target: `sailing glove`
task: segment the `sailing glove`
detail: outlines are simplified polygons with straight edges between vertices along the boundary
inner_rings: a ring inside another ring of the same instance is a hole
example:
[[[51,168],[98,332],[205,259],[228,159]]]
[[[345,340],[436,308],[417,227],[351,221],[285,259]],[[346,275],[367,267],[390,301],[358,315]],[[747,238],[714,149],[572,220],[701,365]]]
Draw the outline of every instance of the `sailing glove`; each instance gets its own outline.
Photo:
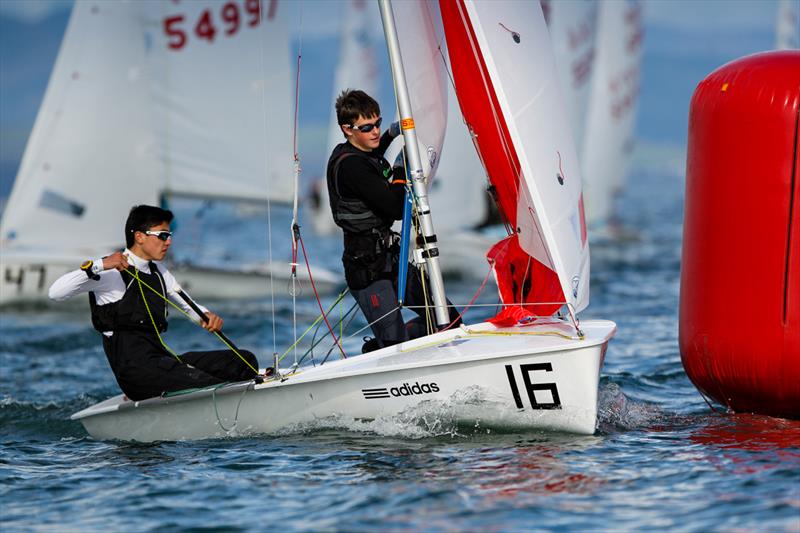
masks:
[[[394,138],[398,137],[401,134],[400,123],[396,121],[391,124],[388,129],[388,132],[391,137]]]

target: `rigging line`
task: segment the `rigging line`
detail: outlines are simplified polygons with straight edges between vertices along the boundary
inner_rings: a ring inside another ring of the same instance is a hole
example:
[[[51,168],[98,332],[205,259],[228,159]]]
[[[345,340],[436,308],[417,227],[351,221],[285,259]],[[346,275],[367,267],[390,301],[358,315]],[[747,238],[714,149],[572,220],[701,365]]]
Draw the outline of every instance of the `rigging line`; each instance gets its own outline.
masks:
[[[226,385],[226,382],[212,388],[212,400],[217,421],[221,429],[222,429],[228,434],[236,428],[238,422],[239,410],[245,395],[248,391],[248,388],[245,388],[240,397],[236,407],[233,424],[228,429],[224,426],[218,411],[216,395],[216,391]]]
[[[331,345],[326,354],[324,359],[320,364],[320,366],[325,363],[332,352],[335,347],[334,345]],[[348,320],[344,325],[343,329],[347,329],[358,314],[353,313]],[[345,314],[342,320],[349,314],[356,309],[358,304],[357,305],[357,301]]]
[[[361,328],[347,337],[349,339],[359,334],[365,330],[388,316],[392,313],[401,309],[400,306],[397,306],[392,309],[380,317]],[[414,306],[421,308],[425,306]]]
[[[312,363],[314,360],[313,351],[316,346],[323,342],[328,333],[325,333],[321,338],[313,340],[312,344],[301,357],[299,362],[297,364],[301,364],[310,353],[312,359]],[[354,303],[352,307],[347,311],[336,325],[339,325],[343,322],[345,317],[346,317],[356,309],[358,303]],[[335,344],[332,344],[326,355],[325,359],[320,365],[324,363],[327,358],[332,352],[335,347]],[[348,325],[355,315],[354,313],[350,318],[347,325]]]
[[[300,101],[300,88],[303,40],[303,23],[304,7],[302,2],[300,8],[299,37],[298,51],[296,65],[294,114],[293,127],[293,163],[294,167],[293,180],[294,193],[293,198],[293,212],[290,230],[292,238],[292,258],[291,271],[292,293],[293,335],[297,340],[297,307],[296,303],[297,289],[297,242],[300,238],[299,229],[298,205],[299,199],[299,185],[301,169],[298,142],[298,121]],[[295,342],[294,357],[294,366],[298,365],[296,343]]]
[[[279,361],[283,359],[291,350],[295,348],[300,341],[313,329],[320,323],[323,318],[323,315],[319,315],[309,327],[300,336],[290,347],[286,349],[282,355],[280,356]],[[345,289],[329,307],[328,309],[328,313],[338,304],[349,291],[348,289]]]
[[[449,329],[455,325],[472,306],[485,287],[486,284],[493,270],[491,265],[482,283],[473,297],[467,305],[463,307],[457,318],[452,321],[448,326],[440,331],[445,331]]]
[[[138,269],[136,269],[137,274],[135,276],[147,312],[157,336],[162,346],[180,362],[183,363],[181,359],[165,342],[161,336],[157,326],[153,317],[142,286],[142,282],[138,275]],[[160,296],[161,292],[156,291]],[[166,313],[166,306],[165,308],[165,315]]]
[[[140,284],[147,288],[163,299],[167,303],[184,315],[192,322],[194,323],[192,316],[179,306],[144,281],[141,280],[138,276],[138,269],[133,272],[125,268],[125,271],[132,275]],[[254,368],[247,360],[217,332],[215,330],[214,335],[238,357],[252,370],[257,374],[259,374],[258,369]]]
[[[266,105],[267,105],[266,88],[266,62],[264,30],[266,28],[264,10],[260,8],[259,13],[260,22],[259,26],[260,30],[260,50],[261,68],[262,132],[265,144],[269,132],[268,119]],[[269,280],[271,304],[271,319],[273,348],[272,353],[277,354],[276,314],[275,310],[274,281],[274,277],[272,269],[273,261],[271,230],[271,204],[270,195],[267,195],[267,224],[268,262]],[[263,168],[266,188],[270,188],[268,169],[269,163],[267,156],[268,151],[264,148],[264,166]]]
[[[298,231],[298,240],[300,244],[308,272],[310,281],[315,297],[324,320],[330,332],[342,355],[342,358],[347,358],[346,354],[342,347],[338,337],[335,334],[327,318],[325,311],[322,306],[321,302],[311,271],[306,251],[304,246],[304,242]]]

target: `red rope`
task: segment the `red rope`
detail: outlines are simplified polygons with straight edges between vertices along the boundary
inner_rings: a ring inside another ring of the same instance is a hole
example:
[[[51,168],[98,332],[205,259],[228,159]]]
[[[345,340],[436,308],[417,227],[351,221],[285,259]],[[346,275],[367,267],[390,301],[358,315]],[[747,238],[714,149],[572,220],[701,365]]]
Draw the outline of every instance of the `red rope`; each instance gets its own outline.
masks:
[[[309,262],[304,245],[303,241],[298,232],[298,240],[301,246],[309,275],[310,282],[322,316],[334,341],[341,353],[343,358],[347,357],[344,351],[329,322],[323,307],[315,285],[311,271]]]
[[[452,321],[448,326],[438,331],[445,331],[449,329],[460,320],[466,311],[474,304],[480,294],[483,290],[492,272],[493,268],[492,269],[491,265],[482,283],[475,294],[471,300],[462,310],[459,314],[457,318]]]

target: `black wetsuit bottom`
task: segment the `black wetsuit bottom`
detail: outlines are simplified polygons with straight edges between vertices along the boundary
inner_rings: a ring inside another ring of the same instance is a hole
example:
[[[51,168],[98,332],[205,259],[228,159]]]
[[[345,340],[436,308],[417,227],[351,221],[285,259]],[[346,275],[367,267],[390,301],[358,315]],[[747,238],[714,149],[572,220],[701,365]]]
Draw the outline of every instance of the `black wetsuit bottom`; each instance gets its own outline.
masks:
[[[420,270],[411,264],[409,266],[404,304],[419,316],[405,323],[398,305],[396,264],[389,263],[386,269],[388,276],[375,280],[366,287],[359,290],[350,289],[371,327],[375,339],[366,343],[361,351],[365,352],[428,335],[425,305],[430,315],[430,320],[434,326],[436,321],[430,298],[426,299]],[[448,299],[449,320],[456,326],[460,324],[459,312]],[[430,293],[431,286],[426,274],[425,285]]]
[[[209,386],[225,382],[245,381],[254,378],[256,373],[231,350],[204,351],[188,352],[180,355],[181,363],[162,346],[155,334],[138,331],[117,331],[110,337],[103,336],[104,349],[119,386],[128,398],[136,401],[158,396],[166,392]],[[253,353],[243,350],[238,351],[254,369],[258,369],[258,362]]]

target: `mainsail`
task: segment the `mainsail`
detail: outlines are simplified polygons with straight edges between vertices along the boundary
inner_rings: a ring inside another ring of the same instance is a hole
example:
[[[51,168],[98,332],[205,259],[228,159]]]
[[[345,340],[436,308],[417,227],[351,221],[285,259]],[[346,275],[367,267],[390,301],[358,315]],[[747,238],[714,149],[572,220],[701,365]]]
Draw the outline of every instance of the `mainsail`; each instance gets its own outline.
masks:
[[[492,252],[501,295],[505,303],[531,304],[557,302],[552,305],[527,305],[528,312],[539,315],[552,313],[566,302],[577,312],[589,305],[589,253],[581,197],[581,180],[574,145],[563,105],[549,36],[540,7],[534,4],[510,1],[481,3],[464,0],[453,2],[442,0],[440,4],[458,98],[465,118],[477,136],[476,143],[498,196],[501,210],[514,235],[497,244]]]
[[[79,255],[106,252],[124,242],[123,227],[131,204],[157,202],[157,168],[150,152],[154,141],[148,109],[148,82],[145,49],[137,3],[78,1],[75,5],[41,106],[25,151],[2,221],[2,245],[5,250],[67,251]]]
[[[434,178],[441,154],[447,123],[447,87],[445,70],[441,48],[444,42],[444,33],[436,3],[431,0],[422,0],[411,2],[397,2],[392,4],[410,98],[414,113],[415,128],[425,176],[430,180]]]
[[[221,3],[205,1],[175,2],[141,2],[146,18],[144,35],[151,78],[150,111],[156,136],[155,150],[165,192],[178,195],[266,202],[270,200],[289,203],[293,196],[293,159],[292,136],[294,102],[289,30],[291,26],[288,6],[274,2],[265,3],[249,1]]]
[[[598,22],[596,53],[589,107],[589,111],[581,155],[581,161],[584,178],[587,220],[590,226],[603,224],[612,213],[614,195],[621,189],[627,175],[632,150],[636,114],[638,103],[643,31],[642,22],[642,6],[639,0],[629,0],[624,2],[601,2]]]

